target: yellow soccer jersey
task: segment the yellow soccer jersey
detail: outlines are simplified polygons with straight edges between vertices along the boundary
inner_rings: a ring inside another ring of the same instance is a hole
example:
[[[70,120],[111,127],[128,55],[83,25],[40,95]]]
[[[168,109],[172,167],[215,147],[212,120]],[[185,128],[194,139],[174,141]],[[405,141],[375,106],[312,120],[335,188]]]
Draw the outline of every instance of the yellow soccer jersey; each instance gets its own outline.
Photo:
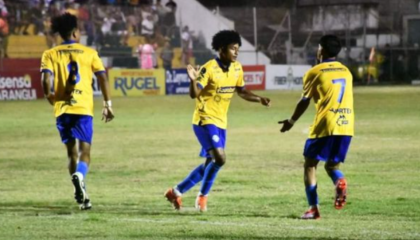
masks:
[[[339,135],[354,136],[354,115],[353,102],[352,75],[346,66],[336,61],[324,62],[315,66],[306,73],[303,80],[303,98],[313,98],[315,103],[316,113],[313,125],[310,127],[309,138],[317,138],[335,135]]]
[[[199,125],[200,120],[202,125],[213,124],[222,129],[226,129],[227,125],[227,114],[231,99],[237,87],[244,87],[245,85],[243,77],[243,72],[241,64],[237,61],[232,63],[225,72],[220,66],[217,59],[214,59],[207,62],[205,65],[201,67],[197,83],[202,90],[199,97],[197,97],[195,111],[193,115],[193,124]]]
[[[42,56],[41,67],[41,72],[52,72],[54,79],[54,84],[55,100],[54,111],[56,118],[64,113],[73,114],[88,115],[93,116],[93,90],[92,85],[93,77],[93,73],[105,71],[105,69],[100,58],[95,50],[74,42],[66,42],[62,44],[44,52]]]

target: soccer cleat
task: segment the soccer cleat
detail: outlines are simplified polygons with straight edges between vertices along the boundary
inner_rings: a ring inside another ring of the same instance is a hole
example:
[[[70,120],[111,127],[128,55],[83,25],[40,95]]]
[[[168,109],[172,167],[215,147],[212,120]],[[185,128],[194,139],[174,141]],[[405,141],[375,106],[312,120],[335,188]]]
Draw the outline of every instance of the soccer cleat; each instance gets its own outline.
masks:
[[[90,210],[92,207],[92,205],[89,198],[87,196],[83,204],[80,205],[80,210]]]
[[[79,173],[77,172],[72,175],[72,182],[74,186],[74,188],[75,200],[76,200],[78,204],[82,204],[85,202],[87,195],[85,189],[84,183],[83,180],[83,176]]]
[[[200,212],[204,212],[207,211],[207,196],[206,196],[199,194],[196,199],[195,206],[195,208],[199,210]]]
[[[347,183],[346,179],[342,178],[338,180],[336,186],[335,207],[335,208],[339,210],[343,208],[344,207],[346,203],[347,191]]]
[[[306,211],[301,217],[301,219],[308,220],[313,220],[320,219],[320,213],[318,208],[316,207],[310,207],[309,210]]]
[[[164,195],[166,198],[173,206],[176,210],[180,210],[182,205],[182,200],[180,195],[177,195],[176,191],[172,188],[171,188],[167,190]]]

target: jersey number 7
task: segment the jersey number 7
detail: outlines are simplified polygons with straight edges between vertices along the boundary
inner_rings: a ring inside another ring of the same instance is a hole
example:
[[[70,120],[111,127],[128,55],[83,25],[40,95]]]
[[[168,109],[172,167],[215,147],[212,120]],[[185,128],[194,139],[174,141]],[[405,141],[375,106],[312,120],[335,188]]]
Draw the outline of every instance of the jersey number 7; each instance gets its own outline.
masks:
[[[337,100],[340,104],[341,103],[343,98],[344,93],[346,84],[346,82],[344,78],[340,78],[342,79],[336,79],[332,80],[332,83],[335,84],[340,84],[341,88],[340,87],[340,92]]]

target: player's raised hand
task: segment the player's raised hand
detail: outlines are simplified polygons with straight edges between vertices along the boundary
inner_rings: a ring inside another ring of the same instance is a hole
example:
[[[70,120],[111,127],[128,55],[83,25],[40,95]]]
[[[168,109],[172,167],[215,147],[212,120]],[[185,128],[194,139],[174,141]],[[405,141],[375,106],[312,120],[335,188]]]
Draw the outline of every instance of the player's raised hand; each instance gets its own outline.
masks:
[[[261,97],[260,96],[260,101],[262,105],[269,107],[271,106],[271,100],[269,98]]]
[[[290,119],[284,119],[286,120],[279,121],[278,124],[283,124],[282,128],[281,128],[280,132],[282,132],[282,133],[290,130],[293,126],[292,122],[291,124],[289,120]]]
[[[105,123],[109,122],[114,118],[114,114],[112,108],[110,107],[104,106],[102,112],[102,120],[106,122]]]
[[[195,68],[191,65],[189,64],[187,67],[187,69],[188,75],[191,81],[193,81],[197,79],[199,75],[199,65],[195,66],[197,67]]]

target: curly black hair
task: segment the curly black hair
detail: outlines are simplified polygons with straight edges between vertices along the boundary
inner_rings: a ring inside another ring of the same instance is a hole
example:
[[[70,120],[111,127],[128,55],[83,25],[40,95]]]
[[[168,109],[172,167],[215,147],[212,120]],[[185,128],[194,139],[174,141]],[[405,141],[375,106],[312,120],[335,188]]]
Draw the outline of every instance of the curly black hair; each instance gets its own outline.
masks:
[[[320,39],[319,43],[323,49],[324,53],[328,56],[326,56],[327,58],[336,57],[342,49],[340,40],[337,36],[333,35],[325,35]]]
[[[77,21],[77,17],[71,14],[67,13],[64,14],[53,18],[52,21],[52,32],[55,33],[59,33],[61,37],[65,40],[69,39],[74,30],[77,29],[78,24]]]
[[[239,44],[240,47],[241,45],[241,38],[239,34],[236,31],[232,30],[224,30],[220,31],[213,36],[212,43],[212,48],[217,51],[218,51],[222,48],[224,48],[228,46],[230,44]]]

